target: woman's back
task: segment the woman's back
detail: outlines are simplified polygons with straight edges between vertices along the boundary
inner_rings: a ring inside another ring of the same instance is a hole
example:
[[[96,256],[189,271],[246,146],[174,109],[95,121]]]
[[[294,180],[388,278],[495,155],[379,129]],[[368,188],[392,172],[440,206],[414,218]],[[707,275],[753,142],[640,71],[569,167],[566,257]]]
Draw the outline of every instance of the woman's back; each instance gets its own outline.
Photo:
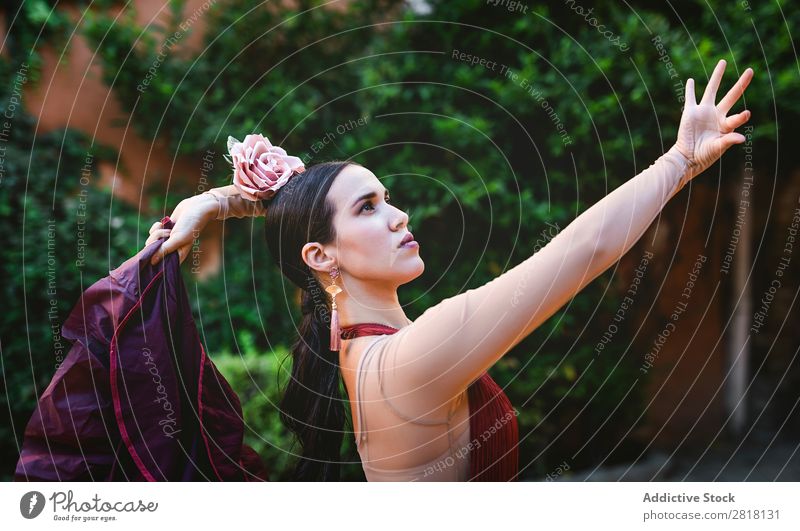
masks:
[[[421,393],[408,392],[394,393],[387,390],[385,381],[392,378],[390,365],[385,362],[399,343],[390,340],[392,335],[377,335],[357,338],[344,342],[341,360],[342,372],[350,399],[355,439],[366,477],[370,481],[466,481],[469,476],[470,416],[466,390],[453,399],[439,404],[432,404],[419,397]],[[395,380],[390,387],[402,389],[405,383]]]

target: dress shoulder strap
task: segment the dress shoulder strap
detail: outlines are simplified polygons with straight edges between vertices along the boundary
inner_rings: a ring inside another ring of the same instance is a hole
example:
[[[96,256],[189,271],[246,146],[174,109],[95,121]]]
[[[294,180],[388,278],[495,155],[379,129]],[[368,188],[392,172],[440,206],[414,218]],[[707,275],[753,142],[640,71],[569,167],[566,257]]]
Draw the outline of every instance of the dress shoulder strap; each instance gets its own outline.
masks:
[[[451,406],[445,419],[441,420],[435,420],[423,419],[418,416],[414,417],[408,415],[398,409],[386,395],[384,387],[384,372],[383,367],[387,349],[379,349],[377,363],[379,389],[382,397],[392,410],[400,417],[409,422],[418,424],[433,425],[449,424],[454,416],[461,398],[463,398],[464,394],[459,395],[459,400],[454,401]]]

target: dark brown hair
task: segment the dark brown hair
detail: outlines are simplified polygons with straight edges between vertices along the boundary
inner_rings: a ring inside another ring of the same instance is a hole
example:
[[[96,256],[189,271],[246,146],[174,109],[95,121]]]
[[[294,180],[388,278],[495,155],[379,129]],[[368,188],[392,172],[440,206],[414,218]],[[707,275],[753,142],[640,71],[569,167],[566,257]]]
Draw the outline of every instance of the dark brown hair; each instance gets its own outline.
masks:
[[[331,243],[336,237],[332,221],[337,208],[326,197],[335,178],[347,165],[357,163],[348,160],[319,163],[294,176],[266,204],[266,239],[268,248],[275,262],[286,277],[302,291],[301,301],[302,319],[291,351],[292,365],[291,375],[279,404],[281,421],[296,435],[302,447],[302,452],[292,478],[297,481],[337,481],[339,477],[339,464],[346,417],[340,385],[342,385],[338,352],[329,350],[330,332],[330,313],[328,296],[300,255],[302,248],[307,242]]]

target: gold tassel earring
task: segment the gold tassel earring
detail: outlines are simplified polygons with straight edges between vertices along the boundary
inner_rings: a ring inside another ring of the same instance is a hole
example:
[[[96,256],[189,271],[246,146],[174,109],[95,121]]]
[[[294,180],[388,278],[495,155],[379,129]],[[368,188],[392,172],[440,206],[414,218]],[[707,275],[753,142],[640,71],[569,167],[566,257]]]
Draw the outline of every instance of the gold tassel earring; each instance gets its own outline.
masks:
[[[329,349],[332,351],[340,351],[340,331],[337,307],[336,304],[336,295],[343,290],[336,284],[336,279],[339,275],[338,268],[334,267],[330,273],[332,284],[326,287],[325,289],[331,296],[331,309],[330,332],[330,345]]]

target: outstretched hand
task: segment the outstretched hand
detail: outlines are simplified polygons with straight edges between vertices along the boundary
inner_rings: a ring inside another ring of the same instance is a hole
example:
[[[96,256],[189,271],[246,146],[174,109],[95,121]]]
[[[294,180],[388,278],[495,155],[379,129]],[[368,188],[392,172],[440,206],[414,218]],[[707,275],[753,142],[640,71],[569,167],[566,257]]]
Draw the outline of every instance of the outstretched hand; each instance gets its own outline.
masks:
[[[194,241],[199,235],[210,220],[216,216],[218,205],[217,200],[209,194],[199,194],[180,202],[169,217],[175,223],[172,229],[163,229],[160,221],[154,223],[150,229],[148,238],[145,243],[145,247],[161,238],[168,238],[153,256],[151,262],[154,266],[168,254],[177,250],[181,264],[188,254]]]
[[[745,137],[733,130],[742,125],[749,119],[751,114],[749,109],[727,117],[729,111],[742,95],[753,77],[753,69],[747,68],[736,83],[719,103],[715,104],[716,96],[726,65],[725,60],[720,60],[713,71],[700,103],[696,103],[694,81],[691,77],[686,81],[685,104],[680,123],[675,147],[692,163],[693,175],[697,175],[713,164],[730,147],[745,141]]]

